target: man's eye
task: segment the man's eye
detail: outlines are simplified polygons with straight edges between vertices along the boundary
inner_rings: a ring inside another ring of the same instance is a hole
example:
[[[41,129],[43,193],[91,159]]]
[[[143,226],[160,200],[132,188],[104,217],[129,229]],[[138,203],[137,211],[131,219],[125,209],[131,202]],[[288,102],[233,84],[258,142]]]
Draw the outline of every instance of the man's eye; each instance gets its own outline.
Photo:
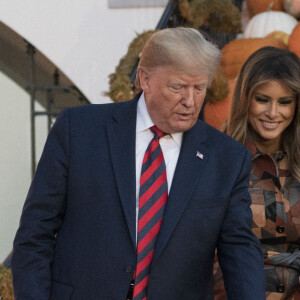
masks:
[[[255,97],[255,100],[258,102],[263,103],[267,103],[268,101],[268,99],[266,98],[259,97]]]
[[[197,87],[196,88],[197,91],[201,91],[205,90],[205,87],[201,86]]]
[[[171,86],[172,89],[176,91],[177,91],[181,90],[182,86],[180,85],[175,85]]]

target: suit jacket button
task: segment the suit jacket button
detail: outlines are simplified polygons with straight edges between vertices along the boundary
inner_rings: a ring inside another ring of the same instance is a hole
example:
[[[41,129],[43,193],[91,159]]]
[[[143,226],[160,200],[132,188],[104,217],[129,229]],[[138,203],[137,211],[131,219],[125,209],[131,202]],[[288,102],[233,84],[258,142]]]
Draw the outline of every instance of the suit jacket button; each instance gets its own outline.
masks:
[[[285,231],[285,227],[283,226],[278,226],[277,225],[276,230],[278,233],[283,233]]]
[[[126,273],[130,273],[133,272],[133,267],[131,266],[126,266],[125,265],[124,270]]]
[[[279,293],[284,293],[285,289],[285,286],[282,284],[278,284],[276,287],[276,291]]]

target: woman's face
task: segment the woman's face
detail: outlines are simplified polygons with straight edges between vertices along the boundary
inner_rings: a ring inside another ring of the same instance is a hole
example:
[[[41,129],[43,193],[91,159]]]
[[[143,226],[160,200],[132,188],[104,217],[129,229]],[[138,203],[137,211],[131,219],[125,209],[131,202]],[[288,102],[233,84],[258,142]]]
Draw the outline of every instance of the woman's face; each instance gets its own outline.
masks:
[[[265,152],[274,152],[279,150],[281,136],[284,131],[292,121],[295,112],[296,104],[296,98],[294,94],[278,82],[276,81],[270,81],[261,85],[255,90],[251,99],[249,115],[248,118],[249,122],[253,129],[257,134],[258,140],[255,141],[260,151]]]

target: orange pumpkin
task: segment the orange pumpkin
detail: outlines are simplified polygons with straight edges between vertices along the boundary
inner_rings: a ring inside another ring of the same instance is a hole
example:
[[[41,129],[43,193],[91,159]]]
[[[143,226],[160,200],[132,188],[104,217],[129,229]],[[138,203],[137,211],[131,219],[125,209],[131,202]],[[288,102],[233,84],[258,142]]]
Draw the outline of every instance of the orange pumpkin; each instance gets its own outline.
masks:
[[[292,32],[289,39],[288,48],[291,51],[297,54],[300,59],[300,22],[298,22],[298,23]]]
[[[204,108],[204,118],[205,122],[217,129],[220,130],[222,129],[222,125],[228,116],[229,114],[232,99],[235,82],[235,79],[230,79],[229,81],[228,79],[229,89],[229,93],[223,100],[213,103],[208,101]]]
[[[232,79],[236,77],[239,71],[243,64],[250,55],[255,51],[265,46],[272,46],[280,48],[286,48],[285,44],[282,41],[272,37],[265,37],[263,38],[235,39],[226,44],[223,48],[222,51],[221,67],[223,72],[228,79]]]
[[[272,10],[275,11],[284,11],[284,0],[246,0],[247,8],[248,8],[249,16],[251,17],[257,14],[262,12],[266,12],[270,6],[273,1],[273,5]]]

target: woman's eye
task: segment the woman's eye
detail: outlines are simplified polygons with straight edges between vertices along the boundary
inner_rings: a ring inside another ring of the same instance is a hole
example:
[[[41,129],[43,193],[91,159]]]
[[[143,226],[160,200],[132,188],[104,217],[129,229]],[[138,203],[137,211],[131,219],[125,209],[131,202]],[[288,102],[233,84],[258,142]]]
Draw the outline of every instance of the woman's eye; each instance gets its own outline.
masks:
[[[255,97],[255,100],[258,102],[263,103],[267,103],[268,101],[268,99],[266,98],[259,97]]]
[[[290,100],[281,100],[280,99],[279,104],[286,105],[291,104],[293,101],[293,99],[288,99]]]

